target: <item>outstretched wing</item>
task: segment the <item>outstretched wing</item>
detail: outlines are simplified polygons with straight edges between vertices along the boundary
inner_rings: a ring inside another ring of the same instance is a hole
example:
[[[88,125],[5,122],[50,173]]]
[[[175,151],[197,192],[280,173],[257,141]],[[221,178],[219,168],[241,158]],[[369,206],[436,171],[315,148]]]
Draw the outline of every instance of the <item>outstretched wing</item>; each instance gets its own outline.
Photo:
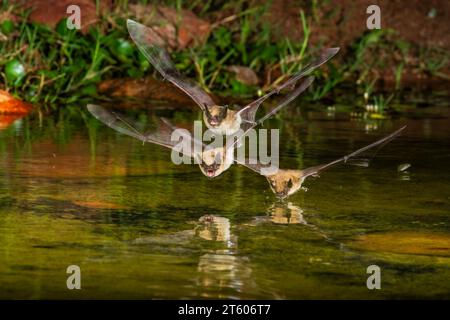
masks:
[[[241,161],[237,158],[236,157],[234,161],[238,164],[244,166],[253,171],[261,175],[263,175],[263,170],[265,169],[267,170],[272,167],[269,165],[265,165],[261,164],[255,160],[251,160],[248,158],[244,159],[244,161]],[[277,172],[273,172],[274,174]],[[265,175],[269,175],[271,174],[267,174]]]
[[[139,49],[142,53],[162,76],[190,96],[200,107],[203,111],[207,107],[216,105],[210,96],[195,82],[181,75],[175,67],[167,52],[163,47],[163,41],[154,30],[129,19],[127,21],[127,27],[131,37]]]
[[[127,119],[122,115],[114,111],[109,110],[97,105],[90,104],[86,107],[92,115],[104,124],[121,133],[135,138],[144,142],[148,142],[160,145],[181,152],[186,156],[193,157],[195,150],[203,150],[201,149],[195,149],[194,145],[200,143],[195,140],[187,130],[181,129],[174,127],[165,119],[159,119],[157,129],[149,133],[143,133],[138,130],[136,125],[131,120]],[[172,141],[173,134],[176,129],[179,129],[178,135],[182,140],[182,144],[186,143],[181,150],[180,141]]]
[[[286,96],[274,107],[264,116],[256,121],[252,122],[242,122],[241,127],[242,131],[239,131],[240,135],[236,137],[235,142],[229,147],[234,147],[240,140],[246,136],[249,131],[258,125],[261,124],[291,102],[310,86],[314,79],[312,76],[305,79],[295,90],[291,92]]]
[[[297,81],[311,72],[325,63],[338,53],[339,48],[329,48],[322,51],[318,57],[317,57],[308,64],[307,64],[305,68],[296,74],[280,86],[265,95],[254,101],[249,104],[241,109],[238,113],[244,121],[254,122],[257,110],[262,103],[271,96],[278,93],[285,88],[291,87],[295,85]]]
[[[302,93],[313,83],[315,77],[311,76],[307,78],[296,88],[296,89],[289,94],[283,99],[281,101],[278,105],[273,108],[264,116],[260,118],[256,121],[256,125],[262,124],[264,121],[271,117],[281,109],[284,107],[296,98]]]
[[[308,168],[301,170],[303,179],[310,176],[317,176],[320,172],[340,163],[344,163],[354,165],[368,167],[370,162],[376,155],[381,148],[388,143],[400,135],[407,126],[403,126],[403,127],[383,138],[350,154],[329,163]],[[243,163],[236,158],[235,162],[246,167],[259,174],[265,175],[269,175],[273,174],[269,171],[270,165],[265,165],[258,163],[256,160],[246,159]],[[263,170],[267,170],[267,174],[263,174]]]
[[[400,135],[407,126],[403,126],[403,127],[394,132],[387,136],[373,143],[358,150],[338,159],[326,164],[316,166],[307,168],[302,170],[302,177],[305,178],[311,176],[317,176],[320,172],[340,163],[368,167],[370,162],[376,155],[381,148],[388,143]]]

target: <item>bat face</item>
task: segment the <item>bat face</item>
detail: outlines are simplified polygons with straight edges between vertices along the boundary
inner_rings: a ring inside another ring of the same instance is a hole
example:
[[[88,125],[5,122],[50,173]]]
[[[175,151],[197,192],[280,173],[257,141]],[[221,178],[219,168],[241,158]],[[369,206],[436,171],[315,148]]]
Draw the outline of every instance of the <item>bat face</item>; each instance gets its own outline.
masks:
[[[224,148],[213,148],[205,151],[201,154],[201,158],[199,162],[199,166],[203,174],[210,178],[216,177],[222,173],[230,167],[232,163],[227,159],[227,155]]]
[[[301,176],[301,171],[295,170],[279,170],[277,174],[266,176],[269,183],[271,189],[275,194],[279,198],[283,199],[295,193],[300,189],[304,179]]]
[[[205,106],[205,111],[204,116],[205,122],[208,126],[210,128],[215,128],[219,127],[222,123],[223,120],[227,117],[228,107],[229,106],[220,106],[216,105],[214,106],[208,106],[210,107]]]

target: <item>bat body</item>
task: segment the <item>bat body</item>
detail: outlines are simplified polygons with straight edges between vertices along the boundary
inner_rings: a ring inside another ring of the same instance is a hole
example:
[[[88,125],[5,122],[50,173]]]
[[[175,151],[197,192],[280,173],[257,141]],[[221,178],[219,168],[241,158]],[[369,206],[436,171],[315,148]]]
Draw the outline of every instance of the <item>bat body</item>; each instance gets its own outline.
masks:
[[[241,127],[242,122],[242,118],[240,114],[236,111],[223,106],[212,106],[207,108],[203,114],[204,123],[214,134],[221,135],[232,135],[238,131]],[[221,121],[218,119],[222,119]]]
[[[229,169],[234,162],[234,149],[230,148],[222,147],[212,148],[208,150],[204,150],[201,154],[201,159],[199,162],[198,160],[200,169],[204,175],[210,178],[216,177],[225,171]]]
[[[323,50],[319,56],[309,63],[306,67],[276,89],[247,105],[236,110],[232,110],[226,105],[219,105],[213,101],[209,94],[202,89],[198,84],[180,74],[174,65],[164,47],[164,41],[154,30],[132,20],[128,19],[127,26],[131,37],[139,49],[142,53],[162,76],[191,97],[198,105],[203,113],[203,118],[206,126],[216,134],[225,135],[231,135],[237,132],[243,125],[255,123],[255,119],[256,113],[259,107],[263,102],[274,94],[278,94],[282,89],[294,87],[298,80],[310,73],[333,57],[339,50],[339,48],[330,48]]]
[[[260,174],[264,175],[269,183],[271,189],[275,194],[278,197],[283,199],[295,193],[303,188],[302,185],[306,178],[311,176],[318,177],[321,172],[337,164],[344,163],[367,167],[371,158],[373,158],[380,148],[395,138],[399,136],[406,127],[405,126],[381,139],[350,154],[328,163],[300,170],[290,169],[280,169],[273,172],[262,174],[262,170],[264,166],[245,163],[239,163]],[[364,156],[364,153],[369,151],[375,151],[373,155],[369,158]]]

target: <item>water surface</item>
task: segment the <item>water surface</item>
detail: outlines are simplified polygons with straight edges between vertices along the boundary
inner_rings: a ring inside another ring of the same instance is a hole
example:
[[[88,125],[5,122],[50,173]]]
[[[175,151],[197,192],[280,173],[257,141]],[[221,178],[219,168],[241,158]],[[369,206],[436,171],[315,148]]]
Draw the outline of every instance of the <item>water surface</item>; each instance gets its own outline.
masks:
[[[369,120],[340,111],[339,106],[322,112],[315,112],[293,106],[277,118],[267,122],[266,127],[280,127],[282,140],[281,163],[283,168],[300,168],[330,161],[372,142],[407,123],[408,128],[405,134],[382,149],[369,168],[339,166],[324,172],[320,178],[307,180],[308,192],[299,192],[284,202],[278,201],[271,192],[265,179],[242,167],[234,166],[215,180],[206,179],[195,165],[175,165],[170,162],[170,152],[162,147],[141,142],[119,134],[97,122],[90,114],[77,108],[62,108],[56,115],[40,117],[36,114],[17,121],[0,133],[0,297],[9,299],[74,298],[230,298],[234,299],[361,298],[450,298],[450,121],[445,98],[443,104],[385,120]],[[142,120],[164,114],[183,126],[200,117],[191,111],[173,110],[169,111],[133,111]],[[66,268],[70,265],[81,266],[82,290],[68,290]],[[382,273],[382,290],[368,290],[366,268],[378,264]],[[412,163],[407,172],[398,173],[397,168],[402,163]],[[410,108],[410,101],[404,103],[404,108]]]

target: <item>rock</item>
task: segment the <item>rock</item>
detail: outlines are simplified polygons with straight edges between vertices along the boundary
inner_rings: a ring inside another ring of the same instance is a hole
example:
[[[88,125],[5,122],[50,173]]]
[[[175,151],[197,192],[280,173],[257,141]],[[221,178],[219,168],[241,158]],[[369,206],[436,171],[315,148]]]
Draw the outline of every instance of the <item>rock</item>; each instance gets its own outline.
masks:
[[[251,69],[247,67],[243,66],[233,65],[228,67],[225,69],[236,74],[236,78],[237,80],[244,84],[249,85],[256,85],[259,83],[259,79],[255,72]]]
[[[182,49],[205,42],[211,29],[210,23],[197,17],[195,14],[187,10],[177,10],[169,7],[148,5],[146,6],[139,4],[129,6],[130,13],[135,16],[138,22],[150,27],[163,39],[167,46],[173,49]]]
[[[0,114],[7,114],[24,115],[31,111],[32,107],[33,106],[29,104],[18,99],[17,99],[7,92],[3,90],[0,90]]]

